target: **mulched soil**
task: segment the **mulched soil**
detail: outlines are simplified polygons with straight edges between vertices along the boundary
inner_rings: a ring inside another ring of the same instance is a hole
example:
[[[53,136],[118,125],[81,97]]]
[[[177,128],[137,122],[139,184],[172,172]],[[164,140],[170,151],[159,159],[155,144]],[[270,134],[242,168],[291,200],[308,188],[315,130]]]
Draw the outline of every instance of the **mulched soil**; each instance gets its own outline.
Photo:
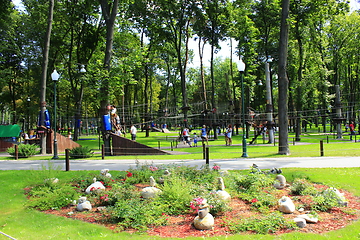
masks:
[[[233,211],[225,212],[223,215],[215,217],[215,224],[213,230],[202,231],[195,229],[192,224],[196,214],[189,214],[177,216],[168,216],[168,225],[150,228],[147,232],[150,235],[154,235],[162,237],[183,238],[191,236],[196,237],[206,237],[231,235],[228,228],[223,225],[224,221],[231,219],[238,219],[247,218],[256,215],[260,215],[261,213],[251,210],[250,204],[234,197],[229,204]],[[348,202],[348,207],[336,207],[327,212],[319,212],[319,221],[315,224],[307,224],[307,226],[295,231],[309,233],[317,233],[317,234],[340,229],[353,222],[359,219],[360,213],[360,198],[344,190],[339,190],[345,197]],[[106,218],[100,208],[94,208],[88,212],[77,212],[75,206],[71,206],[56,210],[51,210],[43,211],[46,213],[76,219],[95,224],[99,224],[117,232],[117,225],[113,223],[108,223]],[[295,205],[298,203],[306,203],[309,197],[303,196],[297,196],[298,200],[294,201]],[[292,219],[303,213],[297,211],[292,214],[283,214],[288,219]],[[291,197],[287,189],[278,191],[279,198],[286,195]],[[290,232],[295,230],[283,229],[275,233],[276,235]],[[325,188],[325,186],[320,185],[316,185],[317,188]],[[127,232],[136,232],[136,230],[128,229]],[[244,234],[253,234],[251,231]],[[275,211],[277,209],[271,209]]]

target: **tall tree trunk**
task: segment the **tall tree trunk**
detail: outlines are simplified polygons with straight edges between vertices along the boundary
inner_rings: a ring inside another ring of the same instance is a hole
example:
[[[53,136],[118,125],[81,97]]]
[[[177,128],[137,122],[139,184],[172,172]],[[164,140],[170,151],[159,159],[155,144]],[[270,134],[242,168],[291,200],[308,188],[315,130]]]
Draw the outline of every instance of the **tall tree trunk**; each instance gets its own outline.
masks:
[[[207,105],[207,101],[206,84],[204,74],[203,58],[204,52],[204,47],[206,43],[204,40],[203,44],[201,38],[199,38],[198,48],[200,61],[200,72],[202,87],[203,96],[204,104],[203,110],[205,110],[209,107]]]
[[[106,46],[104,59],[104,63],[103,68],[110,72],[111,59],[112,55],[113,40],[115,20],[117,15],[118,7],[119,0],[114,0],[111,7],[108,0],[99,0],[101,5],[102,12],[106,25]],[[108,114],[107,106],[109,103],[109,79],[107,78],[103,79],[102,86],[100,89],[102,96],[100,104],[100,113],[101,117],[104,115]],[[103,124],[102,129],[102,134],[104,142],[105,154],[107,156],[111,155],[110,141],[110,137],[109,133],[105,130],[105,126]]]
[[[290,154],[288,142],[288,105],[287,107],[288,101],[288,81],[286,68],[287,66],[288,42],[288,29],[289,27],[287,22],[289,15],[289,0],[282,0],[282,11],[281,22],[280,37],[279,60],[279,104],[278,102],[279,110],[279,144],[278,153],[282,155],[286,155]]]
[[[44,120],[45,122],[46,99],[46,81],[47,77],[48,59],[50,45],[50,41],[52,28],[53,16],[54,0],[49,0],[48,20],[47,25],[43,55],[42,70],[40,89],[40,96],[41,122],[39,122],[40,126],[43,126]],[[46,133],[44,133],[41,137],[41,154],[46,154]],[[57,126],[52,126],[55,127]]]

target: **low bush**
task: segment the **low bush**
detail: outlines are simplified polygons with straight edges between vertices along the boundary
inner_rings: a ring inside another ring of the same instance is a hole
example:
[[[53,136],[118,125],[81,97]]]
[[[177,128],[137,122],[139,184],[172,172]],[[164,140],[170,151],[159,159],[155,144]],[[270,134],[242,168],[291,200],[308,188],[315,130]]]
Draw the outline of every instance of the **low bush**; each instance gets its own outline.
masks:
[[[231,232],[236,233],[247,231],[252,231],[259,234],[265,234],[274,233],[281,229],[295,229],[296,227],[295,222],[286,220],[280,212],[275,212],[264,216],[256,217],[252,217],[234,221],[230,221],[227,223]]]
[[[86,147],[76,147],[70,150],[69,155],[71,156],[69,157],[75,159],[78,158],[87,158],[92,157],[94,153],[89,147],[85,146]]]
[[[18,147],[18,157],[24,157],[26,158],[34,155],[38,153],[38,150],[36,145],[28,144],[19,144]],[[15,145],[14,147],[8,148],[7,151],[10,155],[15,156]]]
[[[68,205],[78,198],[78,194],[74,188],[70,185],[66,184],[60,184],[48,182],[48,183],[38,185],[33,187],[29,189],[28,195],[31,196],[27,204],[28,207],[32,207],[40,210],[57,209]]]

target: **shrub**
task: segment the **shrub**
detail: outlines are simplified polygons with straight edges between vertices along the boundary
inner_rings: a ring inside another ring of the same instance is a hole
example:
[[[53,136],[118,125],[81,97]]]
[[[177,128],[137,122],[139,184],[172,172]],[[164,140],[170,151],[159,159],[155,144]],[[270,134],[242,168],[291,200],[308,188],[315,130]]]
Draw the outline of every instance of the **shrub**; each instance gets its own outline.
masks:
[[[294,195],[315,195],[317,192],[316,188],[308,181],[305,179],[295,179],[290,189],[291,189],[291,193]]]
[[[191,193],[190,192],[191,186],[190,182],[182,178],[174,177],[164,182],[162,189],[162,193],[156,200],[165,206],[167,213],[171,215],[180,214],[188,210],[189,210],[189,205],[192,199]]]
[[[237,233],[245,231],[252,231],[259,234],[263,234],[274,233],[277,231],[285,228],[292,229],[297,228],[294,222],[287,221],[280,213],[276,212],[271,214],[259,217],[252,217],[239,220],[226,223],[229,227],[230,231],[234,233]]]
[[[151,225],[155,226],[165,224],[166,222],[166,216],[165,214],[166,208],[151,200],[141,200],[139,196],[138,198],[126,199],[119,199],[116,203],[114,207],[109,207],[108,212],[110,216],[114,221],[118,222],[118,226],[122,229],[128,228],[132,228],[137,229],[141,231],[146,231],[149,226]]]
[[[86,147],[76,147],[70,150],[69,154],[70,156],[70,158],[87,158],[92,157],[94,153],[89,147],[85,146]]]
[[[311,204],[311,208],[312,210],[325,212],[331,209],[332,208],[340,205],[339,203],[339,199],[335,192],[334,191],[330,191],[327,189],[317,194],[313,199],[313,203]]]
[[[28,144],[19,144],[18,147],[18,157],[27,157],[25,158],[35,155],[37,153],[38,153],[37,147],[36,145]],[[15,145],[14,147],[8,148],[7,151],[10,155],[15,156]]]
[[[47,183],[35,186],[30,190],[28,194],[30,197],[27,206],[39,209],[39,210],[58,209],[62,207],[68,206],[74,200],[78,197],[78,194],[71,185],[65,185],[48,182]]]
[[[247,190],[253,191],[257,191],[261,189],[272,185],[274,181],[272,177],[270,175],[266,175],[261,173],[255,173],[245,176],[241,176],[234,179],[239,189],[239,191],[249,191]]]

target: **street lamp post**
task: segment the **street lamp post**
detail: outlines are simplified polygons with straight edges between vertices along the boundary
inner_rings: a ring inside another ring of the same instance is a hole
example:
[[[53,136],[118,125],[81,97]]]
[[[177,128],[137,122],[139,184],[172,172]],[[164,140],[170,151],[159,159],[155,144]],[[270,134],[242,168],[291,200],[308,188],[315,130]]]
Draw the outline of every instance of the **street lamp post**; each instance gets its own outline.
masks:
[[[53,153],[54,154],[52,159],[56,159],[60,158],[58,157],[57,140],[56,136],[57,132],[56,127],[57,129],[57,104],[56,99],[57,101],[56,94],[56,85],[59,78],[59,75],[55,69],[51,75],[51,77],[54,83],[54,122],[53,126],[54,130],[54,134]]]
[[[242,107],[241,105],[242,111],[242,132],[243,136],[242,143],[242,148],[243,150],[242,157],[246,158],[248,157],[247,150],[246,134],[245,130],[246,126],[245,119],[245,112],[244,93],[244,78],[245,64],[242,60],[242,58],[240,58],[240,60],[238,64],[238,69],[240,73],[241,83],[241,95],[242,103],[241,101]]]

